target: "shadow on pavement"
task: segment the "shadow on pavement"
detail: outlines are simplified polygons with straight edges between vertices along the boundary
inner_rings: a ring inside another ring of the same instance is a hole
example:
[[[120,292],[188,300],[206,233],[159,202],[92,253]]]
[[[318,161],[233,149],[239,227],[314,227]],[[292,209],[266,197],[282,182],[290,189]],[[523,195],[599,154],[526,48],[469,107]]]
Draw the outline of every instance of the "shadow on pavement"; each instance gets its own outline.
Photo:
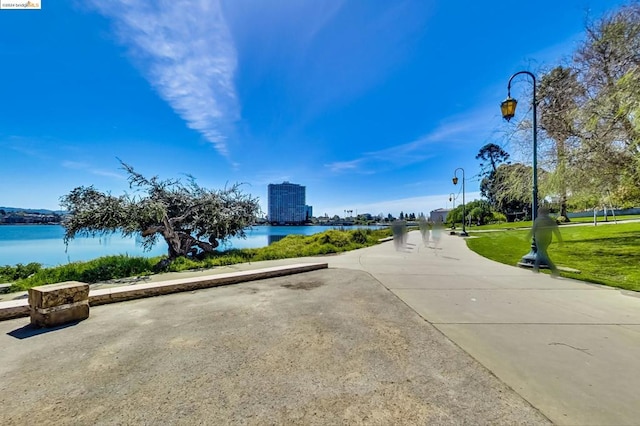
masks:
[[[24,326],[7,333],[8,335],[20,340],[55,331],[67,328],[73,326],[77,325],[80,321],[74,321],[66,324],[54,327],[46,328],[41,328],[31,324],[28,324]]]

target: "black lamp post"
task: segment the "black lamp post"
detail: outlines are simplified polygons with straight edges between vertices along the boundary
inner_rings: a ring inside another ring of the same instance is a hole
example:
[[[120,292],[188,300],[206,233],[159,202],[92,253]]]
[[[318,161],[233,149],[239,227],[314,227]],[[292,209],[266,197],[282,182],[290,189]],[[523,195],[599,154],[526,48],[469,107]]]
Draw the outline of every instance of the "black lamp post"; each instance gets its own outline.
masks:
[[[465,176],[464,169],[462,168],[458,168],[454,170],[454,176],[452,179],[453,185],[457,185],[458,182],[457,171],[460,170],[462,171],[462,184],[463,206],[463,219],[462,221],[463,229],[460,235],[463,236],[468,236],[468,233],[466,231],[466,216],[465,193]]]
[[[455,201],[457,197],[456,197],[454,193],[450,193],[449,196],[449,201],[452,202],[452,210],[456,209],[455,208]],[[451,228],[451,229],[455,229],[455,221],[453,221]],[[452,232],[452,235],[454,235],[454,232]]]
[[[533,114],[533,160],[532,168],[533,178],[532,201],[532,220],[535,221],[538,209],[538,195],[537,172],[537,111],[536,88],[536,80],[535,75],[528,71],[519,71],[511,76],[508,82],[508,95],[506,100],[501,103],[502,117],[508,121],[514,117],[517,104],[517,101],[510,96],[511,83],[514,77],[521,74],[525,74],[530,76],[533,82],[533,98],[532,102]],[[530,252],[522,257],[518,265],[526,267],[533,267],[535,260],[537,249],[535,236],[533,236]]]

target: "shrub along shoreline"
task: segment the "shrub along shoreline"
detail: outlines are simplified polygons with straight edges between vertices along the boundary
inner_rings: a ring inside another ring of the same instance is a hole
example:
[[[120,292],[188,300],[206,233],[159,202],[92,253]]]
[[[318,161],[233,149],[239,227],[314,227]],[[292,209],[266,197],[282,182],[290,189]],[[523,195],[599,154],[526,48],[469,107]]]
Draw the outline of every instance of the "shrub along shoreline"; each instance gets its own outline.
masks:
[[[173,261],[163,272],[174,272],[203,269],[242,263],[299,257],[306,257],[330,254],[353,250],[378,244],[380,239],[390,236],[392,231],[388,228],[381,229],[331,230],[309,236],[299,235],[290,235],[266,247],[249,249],[233,249],[226,251],[216,252],[201,260],[181,257]],[[31,287],[67,281],[80,281],[90,284],[128,277],[154,275],[154,268],[165,256],[147,258],[139,256],[117,255],[101,257],[87,262],[74,262],[44,269],[39,263],[20,264],[13,266],[0,266],[0,282],[12,282],[11,292],[26,290]]]

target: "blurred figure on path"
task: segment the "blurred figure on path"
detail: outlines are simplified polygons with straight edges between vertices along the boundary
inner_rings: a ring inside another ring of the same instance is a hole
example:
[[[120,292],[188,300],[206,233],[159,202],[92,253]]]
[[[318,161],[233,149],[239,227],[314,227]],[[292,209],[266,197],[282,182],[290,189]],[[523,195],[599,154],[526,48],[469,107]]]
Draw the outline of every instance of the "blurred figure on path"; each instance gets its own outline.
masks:
[[[426,248],[426,246],[428,246],[430,235],[430,225],[428,221],[426,220],[424,216],[420,216],[419,221],[419,227],[423,242]]]
[[[444,228],[444,224],[441,217],[438,220],[433,223],[431,233],[432,240],[434,241],[435,245],[436,249],[438,245],[440,240],[441,234]]]
[[[562,244],[562,238],[557,224],[555,220],[549,216],[549,210],[545,207],[538,208],[538,215],[533,224],[531,231],[529,235],[534,237],[537,250],[533,268],[533,272],[538,272],[541,265],[547,265],[551,271],[553,276],[558,276],[558,270],[556,266],[551,260],[548,255],[548,248],[553,238],[554,233],[558,242]]]
[[[398,250],[404,249],[405,244],[406,232],[406,222],[403,220],[397,220],[392,223],[391,227],[393,235],[395,248]]]

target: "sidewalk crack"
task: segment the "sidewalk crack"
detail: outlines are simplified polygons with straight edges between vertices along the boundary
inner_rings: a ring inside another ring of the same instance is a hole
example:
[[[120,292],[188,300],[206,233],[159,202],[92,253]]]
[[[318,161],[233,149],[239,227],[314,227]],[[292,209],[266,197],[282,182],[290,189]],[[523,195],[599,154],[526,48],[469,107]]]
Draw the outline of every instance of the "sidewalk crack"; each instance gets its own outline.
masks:
[[[551,342],[553,343],[549,343],[549,345],[557,345],[566,346],[568,347],[584,353],[590,356],[594,356],[588,352],[588,349],[574,347],[574,346],[565,343],[559,342]]]

